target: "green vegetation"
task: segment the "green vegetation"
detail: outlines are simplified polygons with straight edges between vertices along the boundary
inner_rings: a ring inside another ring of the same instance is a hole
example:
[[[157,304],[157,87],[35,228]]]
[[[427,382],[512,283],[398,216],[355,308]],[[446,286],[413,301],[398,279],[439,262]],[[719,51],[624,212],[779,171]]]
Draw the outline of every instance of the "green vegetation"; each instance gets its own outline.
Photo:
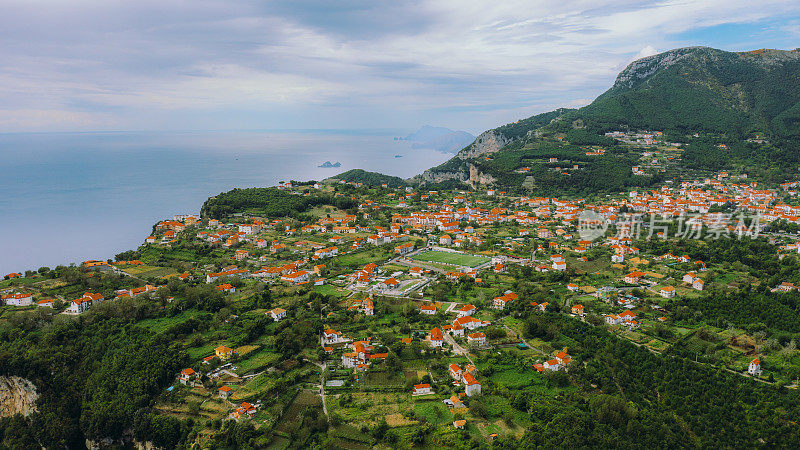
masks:
[[[338,197],[322,194],[318,194],[306,196],[294,194],[274,188],[251,188],[241,189],[237,188],[210,198],[204,202],[200,212],[203,217],[215,218],[220,219],[237,212],[247,212],[251,214],[271,218],[278,217],[293,216],[319,205],[331,205],[341,209],[348,209],[357,206],[352,199],[345,197]]]
[[[404,187],[408,184],[402,178],[386,175],[379,173],[366,171],[362,169],[353,169],[332,177],[328,180],[342,180],[346,182],[361,183],[366,186],[381,186],[385,184],[392,188]]]

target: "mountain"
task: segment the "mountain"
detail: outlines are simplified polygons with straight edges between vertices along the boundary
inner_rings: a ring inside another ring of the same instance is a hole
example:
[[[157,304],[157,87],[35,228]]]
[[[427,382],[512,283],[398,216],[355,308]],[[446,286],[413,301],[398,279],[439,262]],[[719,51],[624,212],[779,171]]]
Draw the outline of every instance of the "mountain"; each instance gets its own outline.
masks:
[[[580,192],[614,189],[661,181],[661,176],[633,178],[629,170],[636,162],[635,155],[624,148],[615,148],[616,142],[602,134],[617,130],[647,130],[662,131],[666,139],[684,144],[673,171],[686,174],[685,169],[704,171],[738,169],[774,182],[794,173],[800,159],[800,49],[787,51],[765,49],[746,52],[731,52],[705,47],[689,47],[676,49],[634,61],[619,74],[613,86],[588,105],[579,109],[558,109],[486,131],[447,162],[413,178],[413,182],[434,186],[492,185],[505,188],[528,187],[570,189]],[[580,169],[562,177],[554,177],[552,167],[536,163],[546,156],[578,163]],[[586,158],[579,146],[586,145],[609,146],[611,151],[603,157]],[[514,173],[521,165],[530,165],[532,173]],[[719,152],[719,143],[727,143],[728,153]],[[615,175],[599,179],[604,170]],[[745,138],[757,136],[758,143],[748,142]]]
[[[454,153],[470,143],[475,139],[475,136],[465,131],[456,131],[441,127],[436,127],[425,125],[415,132],[410,134],[403,139],[413,142],[412,148],[417,149],[433,149],[441,152]]]
[[[619,74],[613,86],[589,105],[575,112],[573,116],[584,120],[587,126],[607,129],[625,125],[635,128],[674,130],[682,133],[697,132],[711,132],[744,136],[756,133],[768,133],[778,135],[800,135],[800,50],[758,50],[747,52],[730,52],[704,47],[689,47],[676,49],[634,61]]]

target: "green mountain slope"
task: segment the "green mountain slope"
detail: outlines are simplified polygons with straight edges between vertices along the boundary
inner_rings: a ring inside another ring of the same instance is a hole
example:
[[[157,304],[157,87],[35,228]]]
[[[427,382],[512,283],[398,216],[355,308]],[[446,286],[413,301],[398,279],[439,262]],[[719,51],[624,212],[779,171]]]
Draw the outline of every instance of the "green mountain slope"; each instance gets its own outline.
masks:
[[[635,128],[671,130],[682,132],[713,132],[743,136],[758,132],[784,136],[800,134],[800,51],[760,50],[749,52],[730,52],[703,47],[692,47],[672,50],[635,61],[619,74],[614,85],[589,105],[575,112],[572,116],[585,120],[587,125],[607,129],[625,125]]]
[[[449,161],[428,170],[412,180],[427,185],[455,182],[547,193],[560,192],[586,193],[659,183],[666,178],[724,169],[745,172],[754,177],[776,182],[787,179],[800,163],[800,50],[759,50],[748,52],[730,52],[704,47],[689,47],[676,49],[634,61],[619,74],[613,86],[587,106],[579,109],[558,109],[486,131]],[[629,172],[637,163],[637,155],[602,134],[614,130],[642,130],[663,131],[666,139],[685,143],[682,153],[674,155],[675,162],[670,169],[649,178],[634,177]],[[582,146],[601,146],[609,150],[604,157],[582,158]],[[549,158],[564,152],[572,156],[548,167]],[[557,171],[565,163],[579,166],[568,173]],[[613,177],[598,178],[594,175],[608,171],[610,167],[615,168]],[[756,136],[770,141],[745,142],[746,138]],[[530,165],[530,172],[521,173],[518,168]],[[727,144],[728,151],[719,150],[720,143]]]

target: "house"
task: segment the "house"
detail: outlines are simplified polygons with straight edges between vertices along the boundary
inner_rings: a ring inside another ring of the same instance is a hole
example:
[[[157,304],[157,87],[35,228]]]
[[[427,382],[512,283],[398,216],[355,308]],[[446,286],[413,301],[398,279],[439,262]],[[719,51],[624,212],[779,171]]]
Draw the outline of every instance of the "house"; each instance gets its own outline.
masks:
[[[378,284],[379,289],[385,290],[386,289],[395,289],[400,285],[399,281],[394,278],[390,278]]]
[[[482,332],[478,332],[467,335],[467,339],[469,346],[484,346],[486,342],[486,335]]]
[[[42,299],[44,300],[40,300],[37,302],[37,306],[44,307],[48,307],[53,308],[54,303],[56,299]]]
[[[441,347],[443,343],[443,334],[441,330],[437,327],[432,329],[427,337],[427,339],[432,347]]]
[[[472,396],[481,394],[481,385],[474,377],[471,373],[467,372],[463,374],[463,379],[465,386],[465,391],[467,396]]]
[[[191,368],[186,368],[181,371],[179,378],[180,383],[184,384],[185,385],[190,383],[196,376],[196,372]]]
[[[309,281],[309,273],[303,270],[298,271],[294,272],[281,276],[281,280],[295,284],[300,284]]]
[[[692,284],[697,277],[696,273],[692,272],[689,272],[684,275],[682,279],[683,282],[688,284]]]
[[[248,417],[256,414],[257,410],[255,406],[247,402],[243,402],[236,410],[230,413],[229,418],[236,420],[242,417]]]
[[[215,354],[220,360],[224,361],[230,358],[235,354],[234,350],[224,345],[215,348]]]
[[[229,293],[235,293],[236,289],[233,285],[226,283],[227,284],[218,285],[217,288],[218,291]]]
[[[413,267],[409,270],[409,274],[412,276],[422,276],[423,272],[423,269],[419,267]]]
[[[227,386],[223,386],[218,389],[218,394],[219,398],[223,399],[227,399],[231,394],[233,389]]]
[[[492,304],[492,308],[499,310],[504,310],[507,304],[512,301],[517,299],[518,295],[510,291],[508,291],[502,296],[494,298]]]
[[[623,282],[630,284],[638,284],[640,280],[644,275],[645,277],[645,273],[641,272],[632,272],[628,274],[623,278]]]
[[[567,267],[565,261],[554,261],[552,265],[552,269],[559,271],[565,271]]]
[[[458,310],[458,318],[470,316],[475,313],[477,309],[474,305],[468,304],[463,306]]]
[[[431,394],[432,392],[430,384],[416,384],[418,385],[414,385],[412,395],[424,395]]]
[[[464,408],[465,406],[463,402],[461,400],[457,395],[453,395],[448,399],[443,400],[443,402],[451,408],[455,409],[460,408]]]
[[[460,420],[457,420],[453,422],[453,426],[457,429],[464,429],[466,424],[466,420],[462,420],[464,419]]]
[[[236,250],[235,254],[235,258],[237,261],[241,261],[245,259],[249,256],[249,252],[245,250]]]
[[[452,378],[457,381],[461,381],[463,375],[463,371],[462,370],[457,364],[453,363],[452,362],[449,366],[449,372]]]
[[[439,244],[442,245],[451,245],[452,241],[452,240],[451,236],[447,235],[444,235],[439,238]]]
[[[16,293],[2,296],[2,303],[12,306],[28,306],[32,304],[33,297],[32,294]]]
[[[287,311],[285,309],[279,308],[275,308],[271,310],[266,314],[272,315],[271,316],[275,322],[277,322],[285,318],[286,316]]]
[[[760,376],[762,372],[762,370],[760,365],[760,361],[757,357],[749,363],[748,369],[748,373],[751,375],[756,376]]]
[[[553,359],[543,363],[543,368],[546,370],[558,371],[559,370],[561,366],[558,360],[557,359]]]
[[[704,283],[702,279],[698,278],[697,278],[693,281],[692,286],[692,288],[696,290],[703,290],[704,286]]]
[[[80,298],[70,301],[69,305],[65,311],[71,314],[80,314],[91,308],[94,302],[92,298],[84,296]]]
[[[425,304],[420,307],[420,312],[421,314],[434,315],[436,314],[437,310],[436,306],[433,304]]]
[[[323,344],[335,344],[343,341],[343,337],[341,332],[336,331],[332,329],[328,329],[323,332]]]
[[[367,316],[373,316],[374,314],[374,304],[372,300],[371,299],[367,299],[362,302],[361,307],[362,312]]]
[[[675,288],[671,286],[665,286],[660,288],[659,293],[663,298],[673,298],[675,295]]]
[[[411,242],[407,242],[405,243],[400,245],[394,249],[395,253],[403,255],[404,254],[410,253],[414,248],[414,244]]]
[[[567,285],[567,289],[570,291],[574,292],[579,290],[579,286],[577,284],[571,283]]]
[[[572,306],[571,310],[572,314],[577,314],[575,315],[583,316],[584,314],[584,306],[580,304],[579,304]]]

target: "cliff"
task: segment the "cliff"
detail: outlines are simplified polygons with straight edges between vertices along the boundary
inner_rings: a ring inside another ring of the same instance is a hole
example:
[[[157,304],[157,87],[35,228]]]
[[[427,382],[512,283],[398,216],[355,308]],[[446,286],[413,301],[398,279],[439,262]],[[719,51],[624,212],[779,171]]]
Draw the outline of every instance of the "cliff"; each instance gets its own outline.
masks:
[[[0,417],[9,417],[18,414],[27,416],[37,411],[36,402],[39,396],[35,385],[29,380],[16,376],[0,376]]]

